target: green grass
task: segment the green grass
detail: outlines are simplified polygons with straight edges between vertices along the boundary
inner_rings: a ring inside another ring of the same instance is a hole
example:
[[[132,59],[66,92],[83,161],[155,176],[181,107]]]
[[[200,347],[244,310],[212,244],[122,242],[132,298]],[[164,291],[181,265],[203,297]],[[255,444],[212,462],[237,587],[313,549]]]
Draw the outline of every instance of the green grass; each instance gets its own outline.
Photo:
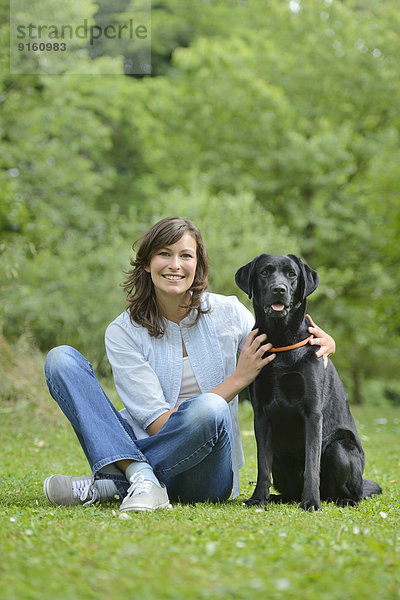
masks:
[[[0,402],[0,434],[2,453],[0,496],[0,595],[3,600],[51,600],[216,599],[222,598],[255,599],[261,598],[328,599],[400,598],[399,455],[400,409],[369,408],[353,410],[367,455],[366,475],[378,481],[385,490],[382,496],[362,502],[358,509],[339,508],[332,504],[323,504],[323,511],[305,514],[295,505],[270,506],[266,509],[246,508],[241,504],[251,493],[256,473],[251,407],[246,403],[241,405],[240,415],[246,461],[241,473],[242,494],[239,499],[220,505],[175,505],[173,509],[153,514],[130,515],[129,520],[121,520],[116,506],[111,504],[82,507],[54,507],[47,504],[42,491],[42,480],[51,473],[84,474],[88,472],[85,460],[70,428],[44,389],[41,375],[33,375]]]

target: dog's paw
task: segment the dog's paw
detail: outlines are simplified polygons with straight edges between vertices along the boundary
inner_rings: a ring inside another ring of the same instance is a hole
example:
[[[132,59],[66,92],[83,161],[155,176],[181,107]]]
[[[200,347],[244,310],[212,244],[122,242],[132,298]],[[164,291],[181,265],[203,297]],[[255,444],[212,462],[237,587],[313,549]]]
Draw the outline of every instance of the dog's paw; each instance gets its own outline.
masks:
[[[304,511],[313,512],[321,509],[321,505],[319,500],[315,499],[306,499],[301,501],[300,506]]]
[[[349,498],[341,498],[343,499],[339,499],[337,503],[339,505],[337,506],[350,508],[352,507],[357,508],[358,506],[358,502],[353,499]]]
[[[253,506],[266,506],[269,502],[269,495],[267,498],[266,496],[262,497],[255,497],[253,496],[247,500],[245,500],[243,504],[250,507]]]

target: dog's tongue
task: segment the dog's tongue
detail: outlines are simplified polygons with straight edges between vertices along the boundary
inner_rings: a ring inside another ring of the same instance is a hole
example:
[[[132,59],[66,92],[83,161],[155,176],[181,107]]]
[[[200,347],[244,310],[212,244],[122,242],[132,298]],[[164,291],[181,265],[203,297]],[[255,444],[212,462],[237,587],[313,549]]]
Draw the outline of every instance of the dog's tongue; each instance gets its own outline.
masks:
[[[272,304],[271,308],[275,311],[280,311],[284,310],[284,305],[282,304]]]

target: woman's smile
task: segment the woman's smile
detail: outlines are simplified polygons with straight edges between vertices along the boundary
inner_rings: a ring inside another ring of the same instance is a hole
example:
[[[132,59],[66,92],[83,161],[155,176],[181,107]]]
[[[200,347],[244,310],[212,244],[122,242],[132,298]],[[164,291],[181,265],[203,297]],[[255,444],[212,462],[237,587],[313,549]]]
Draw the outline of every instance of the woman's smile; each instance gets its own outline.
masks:
[[[161,275],[166,279],[172,281],[179,281],[185,277],[182,275],[164,274],[166,275]]]

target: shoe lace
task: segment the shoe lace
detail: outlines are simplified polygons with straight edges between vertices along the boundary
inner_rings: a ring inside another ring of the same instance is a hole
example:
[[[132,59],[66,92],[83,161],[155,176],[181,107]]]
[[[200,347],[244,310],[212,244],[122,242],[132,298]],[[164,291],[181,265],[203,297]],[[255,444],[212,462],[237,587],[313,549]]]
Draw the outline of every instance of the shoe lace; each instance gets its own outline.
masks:
[[[98,489],[94,486],[92,478],[84,480],[72,480],[73,496],[75,497],[79,497],[82,502],[86,505],[93,504],[99,497]]]
[[[128,489],[127,496],[131,497],[138,494],[150,492],[153,484],[152,481],[145,479],[142,473],[136,473],[131,480],[131,485]]]

